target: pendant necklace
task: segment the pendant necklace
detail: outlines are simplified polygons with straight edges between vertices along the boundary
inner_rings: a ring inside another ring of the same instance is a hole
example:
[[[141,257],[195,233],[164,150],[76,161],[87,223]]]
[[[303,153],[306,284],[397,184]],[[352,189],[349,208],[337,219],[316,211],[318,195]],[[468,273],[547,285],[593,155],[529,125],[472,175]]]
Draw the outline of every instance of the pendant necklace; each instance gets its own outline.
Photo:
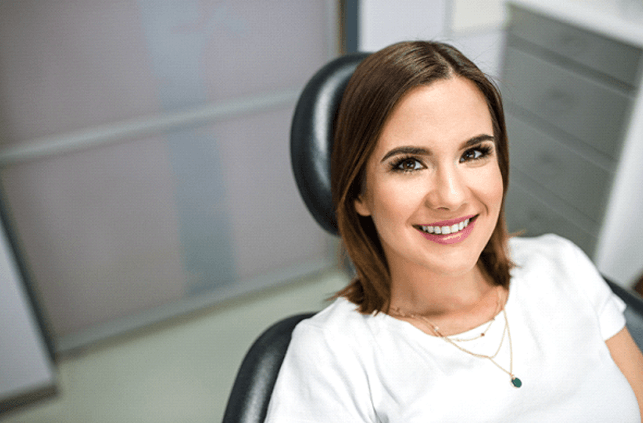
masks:
[[[502,306],[502,311],[505,322],[505,324],[499,346],[493,355],[486,355],[473,352],[464,348],[455,342],[467,341],[483,337],[493,322],[493,319],[485,330],[478,336],[474,338],[461,339],[455,338],[451,338],[442,334],[437,326],[432,323],[425,317],[421,315],[409,314],[403,312],[398,308],[393,308],[394,313],[399,317],[410,318],[425,324],[437,336],[461,351],[475,357],[487,359],[501,370],[509,375],[511,384],[516,388],[522,387],[522,381],[513,372],[513,350],[511,334],[508,320],[505,308]],[[510,361],[508,370],[499,365],[494,359],[498,354],[504,342],[505,334],[508,339]]]

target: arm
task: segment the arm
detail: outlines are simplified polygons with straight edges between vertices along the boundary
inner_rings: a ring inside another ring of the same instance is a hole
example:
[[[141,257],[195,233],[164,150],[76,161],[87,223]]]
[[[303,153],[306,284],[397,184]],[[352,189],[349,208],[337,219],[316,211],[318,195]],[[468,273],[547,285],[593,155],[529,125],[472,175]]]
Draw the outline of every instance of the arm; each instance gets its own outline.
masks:
[[[608,348],[613,359],[630,384],[634,392],[638,402],[641,414],[643,417],[643,355],[632,338],[627,328],[623,328],[621,331],[606,341]]]

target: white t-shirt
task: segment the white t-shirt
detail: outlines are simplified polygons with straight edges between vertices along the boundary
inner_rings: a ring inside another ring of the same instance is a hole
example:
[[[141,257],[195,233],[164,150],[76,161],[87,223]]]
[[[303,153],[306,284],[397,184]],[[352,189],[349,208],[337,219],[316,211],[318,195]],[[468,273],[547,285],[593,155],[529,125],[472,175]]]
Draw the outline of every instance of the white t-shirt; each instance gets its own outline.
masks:
[[[512,422],[597,422],[640,422],[639,408],[633,391],[611,357],[605,341],[624,328],[624,303],[613,294],[584,253],[570,242],[553,234],[531,239],[510,239],[511,257],[518,266],[513,270],[509,296],[506,307],[513,348],[513,372],[524,383],[519,389],[513,386],[508,375],[487,359],[474,357],[459,350],[442,339],[430,336],[410,324],[382,313],[367,315],[357,313],[355,305],[341,298],[313,317],[300,323],[295,330],[275,386],[268,412],[267,422],[423,422]],[[484,337],[459,344],[472,351],[491,355],[497,349],[506,323],[500,313]],[[510,365],[509,343],[506,337],[495,362],[508,370]],[[487,324],[457,336],[463,338],[478,334]]]

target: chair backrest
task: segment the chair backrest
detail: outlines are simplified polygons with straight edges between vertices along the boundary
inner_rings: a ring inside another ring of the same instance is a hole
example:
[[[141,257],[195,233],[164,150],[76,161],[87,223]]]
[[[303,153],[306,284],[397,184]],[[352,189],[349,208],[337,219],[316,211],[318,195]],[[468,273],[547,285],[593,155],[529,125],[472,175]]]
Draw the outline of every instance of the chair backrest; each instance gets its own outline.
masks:
[[[263,423],[265,418],[272,391],[292,335],[292,331],[299,322],[314,315],[314,313],[307,313],[289,317],[276,323],[266,330],[253,344],[246,355],[237,374],[224,414],[223,423]]]
[[[349,80],[358,64],[370,54],[367,53],[356,53],[335,59],[319,70],[311,79],[302,92],[295,109],[291,129],[291,162],[296,182],[303,199],[311,214],[324,229],[332,234],[337,234],[337,227],[330,186],[330,169],[335,117],[344,91]]]

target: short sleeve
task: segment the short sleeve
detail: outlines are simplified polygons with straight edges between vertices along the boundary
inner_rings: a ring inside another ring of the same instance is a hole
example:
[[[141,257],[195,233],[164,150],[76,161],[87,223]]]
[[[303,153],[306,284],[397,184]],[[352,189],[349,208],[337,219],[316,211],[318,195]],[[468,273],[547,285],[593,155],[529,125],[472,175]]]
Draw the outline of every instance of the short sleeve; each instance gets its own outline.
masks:
[[[277,379],[271,399],[266,420],[270,423],[295,422],[376,422],[370,397],[368,383],[363,364],[359,361],[359,354],[348,336],[331,335],[319,327],[308,321],[303,321],[296,328]]]
[[[576,267],[574,270],[576,280],[581,284],[581,288],[583,292],[588,298],[592,305],[596,313],[599,323],[601,334],[604,340],[607,340],[616,334],[625,327],[625,318],[623,313],[626,307],[626,305],[611,289],[592,262],[581,249],[571,242],[568,241],[570,246]]]

